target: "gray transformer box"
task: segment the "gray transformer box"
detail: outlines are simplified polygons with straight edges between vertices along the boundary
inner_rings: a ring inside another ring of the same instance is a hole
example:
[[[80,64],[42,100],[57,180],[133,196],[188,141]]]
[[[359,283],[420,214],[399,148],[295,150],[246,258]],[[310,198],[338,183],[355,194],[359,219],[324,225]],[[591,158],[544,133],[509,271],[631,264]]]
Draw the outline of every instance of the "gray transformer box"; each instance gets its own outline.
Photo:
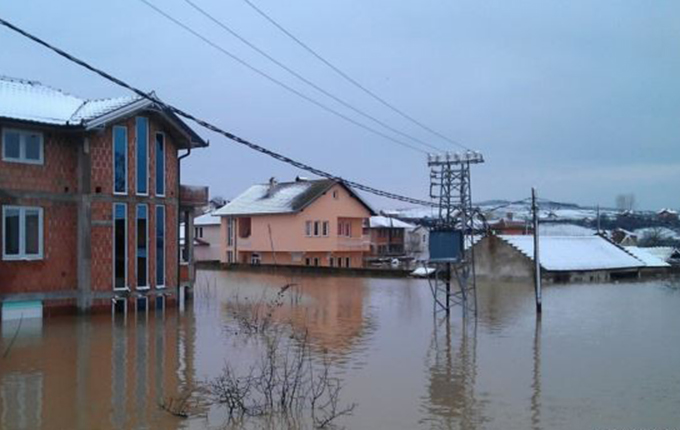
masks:
[[[462,230],[431,230],[429,238],[429,245],[430,261],[435,262],[459,262],[463,260],[464,254],[464,239]]]

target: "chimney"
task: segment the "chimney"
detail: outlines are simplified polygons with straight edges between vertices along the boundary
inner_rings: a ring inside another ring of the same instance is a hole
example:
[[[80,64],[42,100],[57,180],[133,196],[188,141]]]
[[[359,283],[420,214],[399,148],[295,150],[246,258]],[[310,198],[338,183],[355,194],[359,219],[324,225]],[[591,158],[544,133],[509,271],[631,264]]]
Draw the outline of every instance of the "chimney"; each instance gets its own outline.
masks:
[[[274,192],[276,185],[277,187],[278,182],[275,177],[271,177],[269,180],[268,188],[266,193],[267,197],[271,196]]]

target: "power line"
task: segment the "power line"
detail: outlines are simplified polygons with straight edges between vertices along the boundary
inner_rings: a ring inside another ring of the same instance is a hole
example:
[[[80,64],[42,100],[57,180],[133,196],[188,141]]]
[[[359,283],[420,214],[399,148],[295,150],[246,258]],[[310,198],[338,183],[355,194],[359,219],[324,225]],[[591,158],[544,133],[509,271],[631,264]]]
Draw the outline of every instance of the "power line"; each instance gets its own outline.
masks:
[[[169,104],[164,103],[154,96],[146,93],[141,90],[110,74],[101,70],[30,33],[0,18],[0,24],[33,41],[47,48],[62,57],[94,73],[115,84],[131,91],[143,98],[152,101],[160,108],[190,120],[209,130],[222,135],[233,141],[278,160],[321,177],[344,183],[348,186],[378,196],[413,204],[425,206],[439,206],[434,203],[428,201],[405,196],[389,192],[340,177],[298,161],[292,159],[242,138]]]
[[[389,109],[434,135],[466,150],[472,150],[459,142],[450,138],[426,125],[393,105],[360,83],[338,67],[325,58],[289,31],[249,0],[242,0],[260,15],[303,48],[343,78],[358,88]]]
[[[187,25],[170,15],[147,0],[138,0],[171,22],[185,30],[225,55],[252,71],[301,98],[353,124],[368,131],[400,145],[422,153],[426,154],[428,153],[420,148],[398,139],[360,122],[330,107],[307,95],[299,91],[259,69],[214,42]]]
[[[406,138],[437,151],[443,152],[444,150],[423,140],[399,130],[370,114],[369,114],[330,92],[326,90],[275,58],[228,26],[225,22],[216,18],[191,0],[182,0],[211,21],[272,62],[300,80],[330,98],[351,110],[365,117],[387,129]]]

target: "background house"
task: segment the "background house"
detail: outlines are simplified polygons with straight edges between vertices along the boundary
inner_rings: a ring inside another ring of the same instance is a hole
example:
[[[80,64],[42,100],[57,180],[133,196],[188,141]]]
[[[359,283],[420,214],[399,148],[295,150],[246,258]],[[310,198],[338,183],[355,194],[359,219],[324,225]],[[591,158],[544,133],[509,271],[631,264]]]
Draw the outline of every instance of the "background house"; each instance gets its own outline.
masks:
[[[273,178],[266,184],[254,185],[214,214],[221,217],[222,250],[220,261],[230,264],[272,264],[340,267],[363,267],[363,259],[370,249],[368,237],[363,235],[363,230],[374,211],[358,194],[344,184],[330,180],[310,180],[298,177],[295,181],[279,183]]]
[[[540,260],[543,277],[549,281],[558,282],[603,281],[614,279],[639,277],[639,269],[645,267],[645,263],[617,245],[600,236],[590,235],[588,236],[548,236],[540,238]],[[489,235],[485,237],[474,246],[476,269],[476,274],[481,278],[493,280],[512,280],[531,281],[534,272],[533,253],[533,236],[508,235],[504,236]]]
[[[369,225],[367,231],[370,238],[370,256],[379,258],[390,257],[405,257],[405,244],[406,232],[415,228],[415,226],[395,218],[384,216],[372,216],[369,220]]]
[[[175,297],[182,278],[178,262],[177,241],[180,212],[190,217],[195,207],[207,204],[207,187],[185,188],[179,184],[179,150],[207,146],[205,142],[175,115],[162,111],[154,102],[137,96],[95,100],[82,99],[33,81],[0,77],[0,204],[2,216],[0,274],[0,300],[5,310],[26,305],[35,309],[78,306],[83,311],[96,307],[110,308],[112,301],[124,309],[129,301],[144,309],[165,303],[165,299]],[[185,270],[187,282],[191,282],[190,270]]]
[[[193,222],[194,242],[194,259],[196,262],[205,261],[219,261],[221,253],[221,221],[220,217],[211,213],[207,213],[194,218]],[[184,224],[181,229],[180,240],[180,246],[182,255],[186,256],[184,248],[185,241],[184,232]]]

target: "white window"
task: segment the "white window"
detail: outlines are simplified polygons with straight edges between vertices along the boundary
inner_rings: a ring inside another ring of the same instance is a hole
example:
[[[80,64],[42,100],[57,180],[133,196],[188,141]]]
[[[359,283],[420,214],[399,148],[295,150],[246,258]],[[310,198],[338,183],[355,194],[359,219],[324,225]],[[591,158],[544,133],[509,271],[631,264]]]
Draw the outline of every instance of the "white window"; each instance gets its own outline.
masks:
[[[350,257],[346,257],[345,260],[345,267],[349,268],[350,266],[351,268],[351,261]]]
[[[332,194],[332,195],[334,199],[338,199],[339,198],[339,194],[337,190],[334,190]]]
[[[328,237],[329,235],[329,222],[327,221],[323,221],[322,230],[323,235],[324,237]]]
[[[38,207],[3,206],[2,213],[3,249],[3,260],[38,260],[43,258],[43,209]]]
[[[314,266],[318,267],[320,264],[320,259],[317,257],[315,257],[314,260]]]
[[[317,237],[320,235],[320,222],[318,221],[314,221],[314,230],[313,234],[316,238]]]
[[[313,236],[312,235],[312,221],[306,221],[305,226],[305,232],[307,237]]]
[[[261,263],[261,259],[260,254],[256,253],[253,253],[251,256],[251,264],[254,265],[258,265]]]
[[[44,146],[43,133],[25,130],[11,129],[3,129],[2,134],[2,159],[5,161],[32,164],[43,164],[44,160]]]
[[[329,257],[329,267],[333,267],[334,265],[334,259],[333,257]]]

